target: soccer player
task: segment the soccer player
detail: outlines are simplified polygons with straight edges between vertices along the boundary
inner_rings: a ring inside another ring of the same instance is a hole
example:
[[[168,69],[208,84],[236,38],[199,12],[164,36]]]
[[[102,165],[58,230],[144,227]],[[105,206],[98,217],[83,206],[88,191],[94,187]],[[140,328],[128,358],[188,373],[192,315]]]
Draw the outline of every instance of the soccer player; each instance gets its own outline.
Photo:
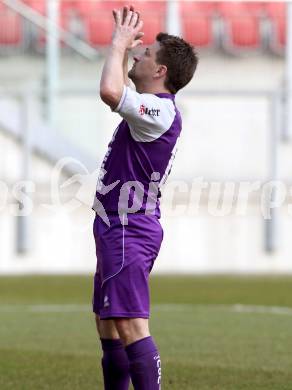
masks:
[[[128,73],[128,51],[142,44],[142,31],[143,22],[132,6],[113,11],[115,26],[112,40],[103,69],[100,84],[100,96],[104,103],[123,118],[114,134],[103,162],[93,208],[96,212],[93,228],[96,246],[97,266],[94,281],[93,310],[96,315],[97,328],[101,341],[103,352],[102,365],[105,390],[127,390],[131,379],[135,390],[161,390],[161,362],[158,350],[149,331],[149,296],[148,277],[158,254],[163,237],[163,232],[159,221],[160,215],[159,205],[160,185],[164,183],[170,171],[182,125],[180,114],[175,104],[175,94],[191,80],[197,66],[198,58],[192,47],[182,39],[165,33],[158,33],[155,42],[139,55],[134,56],[134,65]],[[129,78],[133,81],[136,91],[129,87]]]

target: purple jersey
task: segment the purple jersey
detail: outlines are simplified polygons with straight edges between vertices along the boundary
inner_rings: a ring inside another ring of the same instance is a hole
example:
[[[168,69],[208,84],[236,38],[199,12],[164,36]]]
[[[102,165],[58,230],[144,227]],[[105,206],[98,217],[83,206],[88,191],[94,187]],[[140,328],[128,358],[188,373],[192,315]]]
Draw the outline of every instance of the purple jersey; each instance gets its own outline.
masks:
[[[123,119],[115,131],[102,164],[97,186],[96,197],[93,208],[97,213],[101,205],[106,213],[112,214],[131,213],[141,213],[152,214],[160,217],[159,201],[160,195],[160,187],[166,180],[176,153],[177,143],[181,130],[181,116],[175,105],[175,96],[167,93],[151,94],[144,93],[140,94],[128,87],[124,87],[123,95],[117,107],[114,111],[119,113]]]

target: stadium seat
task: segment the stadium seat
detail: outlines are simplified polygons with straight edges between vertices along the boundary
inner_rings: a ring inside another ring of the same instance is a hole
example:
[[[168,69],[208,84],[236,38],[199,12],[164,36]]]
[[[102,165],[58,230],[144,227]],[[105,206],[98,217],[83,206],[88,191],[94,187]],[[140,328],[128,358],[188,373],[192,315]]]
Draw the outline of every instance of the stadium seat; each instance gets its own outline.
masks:
[[[5,53],[12,52],[10,53],[22,51],[27,47],[28,43],[25,34],[25,23],[21,16],[2,3],[0,1],[0,52]]]
[[[286,42],[286,3],[282,2],[277,2],[279,3],[273,2],[275,3],[267,3],[265,7],[267,18],[270,25],[270,29],[269,46],[272,51],[277,54],[283,54],[285,48]]]
[[[221,41],[224,49],[229,52],[236,53],[240,53],[240,51],[249,50],[260,50],[262,41],[261,36],[261,26],[262,6],[258,3],[228,2],[223,2],[218,4],[218,11],[222,21]]]
[[[226,1],[228,2],[219,2],[217,5],[217,9],[220,15],[227,16],[240,16],[242,13],[255,16],[260,16],[264,11],[265,7],[265,3],[261,2],[230,2]]]
[[[112,9],[117,7],[117,2],[91,1],[83,1],[77,1],[76,4],[77,8],[85,26],[85,39],[93,46],[102,46],[107,45],[110,41],[112,35],[113,27],[113,23],[111,11]]]
[[[206,2],[202,3],[198,2],[188,2],[182,1],[180,4],[180,13],[182,24],[182,33],[184,38],[188,41],[195,46],[202,47],[209,47],[213,45],[214,41],[214,36],[212,28],[212,19],[214,12],[216,8],[216,3],[210,2]]]

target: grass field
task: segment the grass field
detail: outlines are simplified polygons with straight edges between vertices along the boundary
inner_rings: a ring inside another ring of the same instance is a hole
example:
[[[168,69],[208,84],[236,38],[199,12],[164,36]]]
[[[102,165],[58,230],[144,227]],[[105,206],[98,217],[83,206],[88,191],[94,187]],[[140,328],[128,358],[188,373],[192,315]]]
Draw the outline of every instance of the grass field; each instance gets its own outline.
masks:
[[[152,303],[151,330],[160,348],[163,365],[163,390],[239,390],[243,389],[292,390],[292,278],[286,277],[152,277]],[[103,389],[99,367],[100,351],[90,307],[92,278],[81,276],[52,276],[36,277],[0,277],[0,390],[40,390],[44,389],[61,390],[78,390]]]

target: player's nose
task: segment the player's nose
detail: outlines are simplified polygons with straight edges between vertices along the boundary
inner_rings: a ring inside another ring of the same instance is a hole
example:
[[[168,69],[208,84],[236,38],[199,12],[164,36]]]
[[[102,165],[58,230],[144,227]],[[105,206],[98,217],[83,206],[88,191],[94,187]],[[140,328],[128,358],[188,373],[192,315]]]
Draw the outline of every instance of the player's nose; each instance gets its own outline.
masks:
[[[140,56],[136,55],[133,57],[133,59],[135,63],[140,61]]]

